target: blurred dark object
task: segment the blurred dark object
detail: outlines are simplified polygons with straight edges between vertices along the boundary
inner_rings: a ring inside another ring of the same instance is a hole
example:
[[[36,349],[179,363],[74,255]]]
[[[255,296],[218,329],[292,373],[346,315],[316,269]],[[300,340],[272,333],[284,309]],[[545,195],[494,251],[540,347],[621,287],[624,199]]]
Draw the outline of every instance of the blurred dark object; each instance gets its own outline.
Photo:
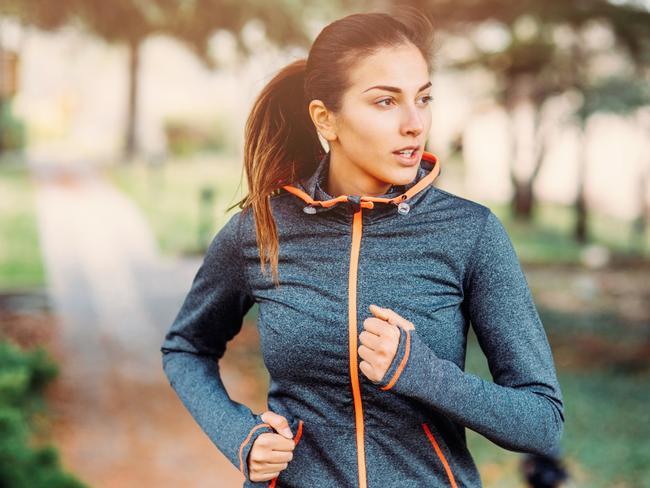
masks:
[[[214,189],[208,186],[206,186],[201,189],[200,195],[199,214],[199,236],[198,249],[203,253],[206,251],[210,243],[213,230],[215,193]]]
[[[559,454],[549,455],[527,454],[521,462],[521,469],[524,477],[530,488],[555,488],[560,486],[569,478],[568,473],[564,466]]]

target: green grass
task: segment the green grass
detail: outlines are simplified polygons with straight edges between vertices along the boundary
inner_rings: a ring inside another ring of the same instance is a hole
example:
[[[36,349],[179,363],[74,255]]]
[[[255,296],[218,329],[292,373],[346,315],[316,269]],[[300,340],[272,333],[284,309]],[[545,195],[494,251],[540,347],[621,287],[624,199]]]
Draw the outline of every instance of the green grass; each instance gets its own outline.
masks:
[[[0,167],[0,290],[21,289],[27,288],[42,287],[45,281],[42,259],[40,252],[34,198],[34,188],[27,169],[23,166],[13,165],[4,162]]]
[[[504,223],[522,261],[530,263],[574,263],[579,261],[583,247],[572,238],[575,219],[575,212],[571,206],[548,203],[538,203],[531,223],[520,222],[513,219],[509,205],[480,202],[489,206]],[[650,231],[643,242],[632,241],[631,234],[633,222],[591,212],[588,222],[589,243],[603,245],[614,253],[650,257]]]
[[[134,200],[144,211],[151,225],[162,252],[166,254],[195,254],[204,252],[210,238],[222,226],[237,207],[226,214],[226,209],[241,199],[243,193],[237,190],[240,181],[241,165],[232,158],[210,155],[189,160],[171,161],[159,167],[152,167],[144,164],[124,165],[117,165],[108,169],[107,176],[118,188]],[[210,215],[207,228],[202,235],[201,228],[201,192],[205,187],[214,191],[214,202],[209,208]],[[245,180],[241,186],[245,188]]]
[[[595,366],[581,371],[562,368],[556,359],[556,366],[565,404],[565,427],[562,441],[563,461],[571,474],[573,486],[594,488],[623,487],[650,487],[650,424],[648,420],[647,409],[650,402],[650,377],[645,373],[630,371],[594,358]],[[500,448],[473,431],[467,430],[469,447],[481,472],[486,488],[512,488],[522,486],[519,468],[522,455]],[[466,370],[492,382],[486,360],[470,328]],[[577,317],[577,331],[565,320],[562,324],[566,329],[559,330],[557,312],[550,316],[543,310],[539,310],[555,353],[554,338],[560,340],[580,330],[585,318]],[[609,332],[612,324],[609,320],[592,325],[593,334]],[[581,354],[580,344],[577,340],[574,345],[574,354]],[[633,335],[632,329],[619,327],[626,336]],[[640,341],[644,332],[639,330],[636,338]]]

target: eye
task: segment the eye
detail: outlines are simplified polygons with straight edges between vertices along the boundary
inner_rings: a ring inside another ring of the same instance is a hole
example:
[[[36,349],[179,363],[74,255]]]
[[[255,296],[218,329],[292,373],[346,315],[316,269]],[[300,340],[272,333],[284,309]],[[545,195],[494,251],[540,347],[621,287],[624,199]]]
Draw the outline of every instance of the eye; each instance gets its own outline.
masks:
[[[421,101],[422,99],[424,104],[429,104],[432,100],[433,102],[433,97],[429,95],[421,97]]]
[[[394,99],[390,98],[387,98],[380,100],[375,104],[380,105],[386,107],[389,106],[388,104],[384,105],[382,105],[384,101],[385,102],[390,102]]]

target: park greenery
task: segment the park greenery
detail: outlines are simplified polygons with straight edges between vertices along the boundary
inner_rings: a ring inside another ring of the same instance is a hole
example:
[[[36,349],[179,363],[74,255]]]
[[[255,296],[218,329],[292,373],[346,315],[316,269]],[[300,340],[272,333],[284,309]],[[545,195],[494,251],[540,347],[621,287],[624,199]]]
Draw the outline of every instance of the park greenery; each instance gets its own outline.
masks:
[[[36,215],[34,187],[27,168],[23,165],[5,163],[0,166],[0,230],[0,290],[27,290],[44,286],[45,277],[40,251]]]
[[[551,142],[545,123],[546,110],[561,96],[574,102],[562,123],[585,133],[594,117],[610,113],[634,123],[646,123],[640,114],[650,106],[648,67],[650,63],[650,11],[636,2],[593,0],[572,2],[529,0],[514,2],[503,0],[414,0],[407,2],[432,15],[441,46],[446,40],[464,43],[463,56],[440,59],[437,70],[483,70],[494,80],[493,98],[512,121],[510,175],[514,195],[508,204],[486,202],[505,224],[524,267],[564,266],[566,276],[579,269],[592,245],[604,246],[613,257],[610,264],[645,263],[650,255],[649,208],[647,202],[639,202],[639,216],[633,221],[621,221],[589,210],[584,189],[587,160],[580,153],[577,163],[581,169],[575,202],[567,207],[536,200],[533,187]],[[163,34],[179,40],[211,69],[226,69],[210,50],[210,38],[218,31],[232,36],[242,59],[257,50],[245,37],[245,27],[252,19],[262,24],[268,41],[282,47],[309,46],[315,22],[377,7],[371,1],[335,2],[181,0],[62,0],[54,3],[35,0],[4,0],[0,12],[38,29],[51,30],[73,25],[111,43],[127,46],[129,83],[123,152],[119,160],[143,164],[113,165],[105,175],[145,212],[163,253],[199,258],[228,217],[225,210],[245,194],[240,161],[224,151],[224,130],[202,132],[189,121],[168,121],[165,128],[170,140],[170,157],[164,161],[141,158],[136,134],[141,44],[152,35]],[[645,417],[648,401],[647,364],[608,360],[604,356],[583,370],[557,361],[559,378],[565,397],[567,423],[563,443],[565,457],[579,487],[650,486],[650,431],[637,420]],[[42,390],[56,375],[56,368],[39,352],[20,351],[0,340],[0,486],[83,486],[60,469],[55,448],[29,446],[33,416],[43,409]],[[33,188],[27,167],[3,162],[0,166],[0,290],[44,287],[45,277],[40,254]],[[647,328],[613,311],[584,307],[570,313],[547,304],[538,307],[554,351],[588,358],[586,336],[620,347],[647,342]],[[521,456],[498,448],[469,430],[468,441],[487,486],[520,487],[516,468]],[[11,104],[4,100],[0,117],[5,146],[17,149],[25,145],[24,124],[10,112]],[[513,129],[522,113],[532,118],[533,168],[524,171],[521,135]],[[471,328],[466,369],[487,379],[492,378]],[[637,177],[643,194],[650,192],[650,157]],[[531,287],[535,293],[537,282],[531,272]]]
[[[38,418],[46,412],[44,397],[45,388],[58,376],[58,367],[49,356],[46,350],[40,347],[25,351],[0,336],[0,486],[16,488],[82,488],[87,486],[65,471],[61,467],[57,449],[52,444],[34,445],[32,439],[38,433]]]
[[[415,6],[431,16],[442,44],[449,38],[466,43],[463,56],[442,58],[437,69],[465,70],[478,67],[491,74],[495,82],[493,96],[512,120],[510,160],[513,216],[519,220],[532,220],[536,202],[533,186],[542,166],[551,140],[544,124],[545,109],[559,97],[573,96],[575,107],[564,123],[578,127],[584,134],[590,118],[600,113],[615,113],[632,120],[650,103],[650,90],[647,82],[650,63],[650,10],[634,1],[586,0],[571,2],[528,0],[514,3],[504,0],[403,0],[390,5],[397,10],[403,5]],[[380,5],[370,0],[343,2],[282,1],[270,3],[253,0],[232,3],[215,0],[121,0],[108,3],[91,0],[66,0],[54,3],[35,0],[6,0],[0,8],[0,13],[42,29],[53,30],[68,25],[75,25],[107,41],[127,45],[129,82],[123,161],[131,161],[138,151],[135,127],[137,118],[140,57],[140,45],[151,35],[162,34],[174,37],[188,47],[211,69],[225,69],[210,48],[210,39],[217,33],[226,33],[234,39],[237,52],[243,58],[254,53],[258,47],[247,39],[245,32],[249,22],[261,23],[267,41],[281,47],[309,47],[314,27],[327,19],[356,11],[377,9]],[[589,208],[585,196],[586,160],[578,154],[579,180],[573,208],[576,214],[572,235],[581,245],[589,242]],[[188,149],[198,138],[217,149],[221,142],[201,131],[171,121],[166,128],[170,141],[170,150],[177,155]],[[531,134],[535,143],[531,154],[520,151],[522,132],[513,130],[522,111],[532,112]],[[635,230],[638,241],[645,238],[650,211],[644,198],[639,203],[639,217]],[[641,195],[650,193],[650,157],[639,173]],[[535,162],[532,169],[527,168],[525,161],[531,157]],[[617,63],[604,62],[615,57]]]

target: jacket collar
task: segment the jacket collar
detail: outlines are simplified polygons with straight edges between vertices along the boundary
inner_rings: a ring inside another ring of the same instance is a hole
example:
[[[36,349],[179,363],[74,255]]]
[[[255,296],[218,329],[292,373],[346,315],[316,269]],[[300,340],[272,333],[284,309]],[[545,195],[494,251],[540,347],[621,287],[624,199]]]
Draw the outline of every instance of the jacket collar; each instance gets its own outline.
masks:
[[[336,197],[329,195],[323,188],[328,176],[330,160],[330,152],[326,153],[319,163],[316,169],[311,175],[300,180],[294,184],[281,187],[303,200],[307,205],[304,209],[305,213],[313,214],[326,211],[342,204],[351,208],[354,212],[361,208],[373,209],[376,204],[393,204],[397,206],[401,203],[407,201],[420,192],[431,185],[440,172],[440,162],[434,154],[425,151],[422,156],[416,177],[409,183],[403,185],[391,186],[386,194],[377,197],[366,196],[343,195]]]

